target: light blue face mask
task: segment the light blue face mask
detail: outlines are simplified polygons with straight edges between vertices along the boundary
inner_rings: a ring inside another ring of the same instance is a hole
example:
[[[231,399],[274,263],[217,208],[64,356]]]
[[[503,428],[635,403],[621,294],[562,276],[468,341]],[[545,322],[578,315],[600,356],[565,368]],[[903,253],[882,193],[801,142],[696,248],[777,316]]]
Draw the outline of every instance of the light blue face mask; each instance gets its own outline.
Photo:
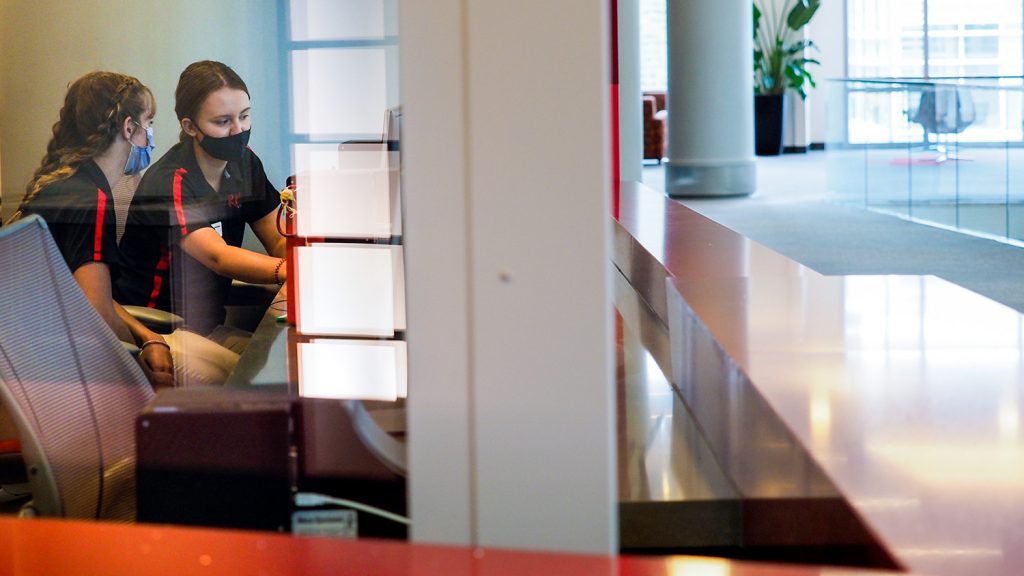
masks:
[[[130,141],[131,149],[124,168],[124,175],[130,175],[137,174],[146,168],[151,162],[151,153],[155,147],[153,140],[153,131],[151,126],[146,128],[147,140],[147,146],[141,147],[136,145]],[[142,126],[136,122],[133,122],[138,126]]]

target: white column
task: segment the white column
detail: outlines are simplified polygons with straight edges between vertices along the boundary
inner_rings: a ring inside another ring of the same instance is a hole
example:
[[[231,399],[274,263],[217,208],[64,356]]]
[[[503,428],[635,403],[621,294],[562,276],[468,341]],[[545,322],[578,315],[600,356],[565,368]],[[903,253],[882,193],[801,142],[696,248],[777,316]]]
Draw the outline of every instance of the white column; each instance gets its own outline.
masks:
[[[472,242],[467,225],[470,200],[467,179],[468,163],[466,146],[467,116],[462,0],[434,0],[428,2],[404,2],[399,13],[401,34],[400,65],[403,114],[402,138],[403,196],[409,378],[408,416],[409,492],[413,541],[466,545],[475,544],[471,385],[471,295],[469,257]]]
[[[624,181],[642,181],[643,141],[643,129],[640,66],[640,19],[639,0],[618,0],[618,51],[619,73],[619,130],[620,178]]]
[[[409,365],[409,431],[412,537],[414,541],[611,554],[617,550],[612,332],[610,277],[610,146],[608,2],[585,0],[434,0],[401,4],[404,197]]]
[[[756,187],[753,130],[753,99],[752,8],[749,0],[668,0],[668,115],[669,159],[666,163],[666,191],[671,196],[747,195],[754,192]]]

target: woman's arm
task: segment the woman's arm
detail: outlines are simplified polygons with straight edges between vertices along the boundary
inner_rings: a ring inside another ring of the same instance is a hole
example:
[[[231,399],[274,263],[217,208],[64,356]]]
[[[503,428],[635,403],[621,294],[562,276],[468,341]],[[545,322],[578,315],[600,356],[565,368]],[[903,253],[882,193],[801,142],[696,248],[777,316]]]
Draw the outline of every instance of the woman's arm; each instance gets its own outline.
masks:
[[[113,309],[132,335],[133,341],[140,349],[139,358],[147,377],[155,388],[174,387],[174,368],[173,361],[169,346],[161,335],[149,329],[129,313],[117,302],[112,302]]]
[[[112,299],[109,269],[106,264],[99,262],[90,262],[78,267],[73,275],[86,297],[99,314],[120,340],[133,343],[140,347],[140,364],[153,387],[174,387],[173,363],[169,348],[160,335],[146,328]]]
[[[264,247],[267,253],[278,258],[284,258],[286,255],[286,238],[280,234],[277,225],[277,211],[273,211],[251,224],[251,228]]]
[[[246,249],[228,245],[218,233],[211,228],[206,227],[187,234],[181,241],[181,247],[185,252],[208,268],[222,276],[247,282],[259,284],[283,283],[286,279],[286,267],[282,265],[282,258],[261,254]],[[283,256],[283,246],[281,250]]]
[[[114,332],[120,340],[127,342],[134,342],[131,332],[115,311],[111,294],[111,280],[108,266],[101,262],[89,262],[78,267],[73,274],[76,281],[89,301],[106,323]]]

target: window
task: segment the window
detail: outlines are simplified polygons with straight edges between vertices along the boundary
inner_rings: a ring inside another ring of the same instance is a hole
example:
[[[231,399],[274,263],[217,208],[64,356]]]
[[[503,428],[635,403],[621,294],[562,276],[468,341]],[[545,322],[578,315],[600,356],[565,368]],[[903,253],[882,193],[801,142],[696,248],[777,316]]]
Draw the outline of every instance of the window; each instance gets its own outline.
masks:
[[[994,87],[1008,81],[983,80],[979,77],[1021,76],[1024,70],[1024,0],[847,0],[848,76],[855,78],[919,78],[954,81],[967,78],[966,83],[989,83]],[[924,139],[920,126],[905,121],[912,114],[916,95],[897,90],[887,98],[877,95],[851,95],[851,111],[856,112],[859,124],[850,124],[850,141],[914,142]],[[962,141],[1001,141],[1021,138],[1020,119],[1019,91],[1004,89],[971,90],[975,119],[969,133],[964,131],[958,138]]]
[[[666,0],[640,0],[640,18],[641,88],[643,92],[654,91],[667,91],[667,17]]]
[[[857,78],[902,77],[927,78],[989,76],[1018,76],[1024,73],[1024,3],[1020,0],[901,0],[848,0],[848,75]]]

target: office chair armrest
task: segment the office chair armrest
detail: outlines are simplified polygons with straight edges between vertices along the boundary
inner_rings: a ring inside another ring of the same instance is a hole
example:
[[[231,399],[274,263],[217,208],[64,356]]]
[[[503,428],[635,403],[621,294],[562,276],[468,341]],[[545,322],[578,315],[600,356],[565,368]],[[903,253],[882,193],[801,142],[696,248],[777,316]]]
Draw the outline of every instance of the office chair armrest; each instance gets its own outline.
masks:
[[[28,482],[28,478],[23,458],[20,451],[11,453],[0,453],[0,485],[22,484]],[[1,487],[0,491],[5,491]],[[0,500],[5,499],[0,496]]]
[[[237,306],[255,305],[266,307],[282,287],[275,284],[255,284],[233,279],[226,304]]]
[[[169,334],[184,324],[183,318],[175,314],[158,309],[139,306],[127,305],[121,306],[130,314],[148,328],[158,333],[165,334]]]
[[[22,449],[19,439],[14,438],[0,440],[0,504],[20,497],[26,491],[19,489],[11,490],[15,485],[27,483],[28,479],[21,451]]]
[[[141,350],[136,344],[132,343],[121,341],[121,343],[124,349],[129,352],[129,354],[136,358],[141,352]]]

